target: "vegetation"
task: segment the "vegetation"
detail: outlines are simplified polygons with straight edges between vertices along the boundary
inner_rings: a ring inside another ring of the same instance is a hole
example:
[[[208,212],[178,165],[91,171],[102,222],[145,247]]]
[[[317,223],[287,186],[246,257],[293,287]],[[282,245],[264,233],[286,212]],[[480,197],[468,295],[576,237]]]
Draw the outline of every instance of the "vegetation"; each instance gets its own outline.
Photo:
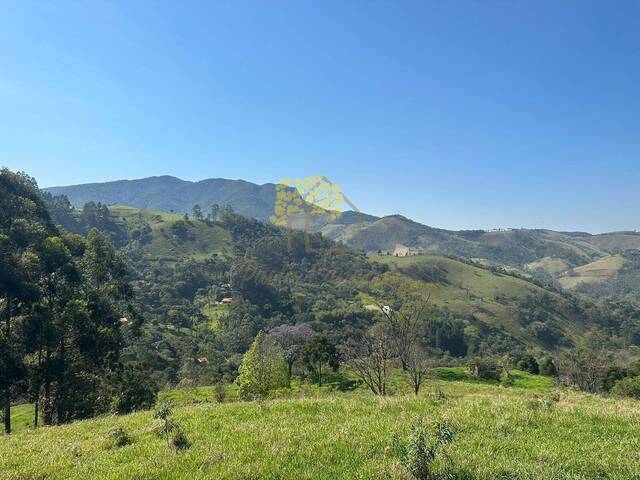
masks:
[[[272,337],[267,336],[264,332],[259,332],[251,347],[244,356],[240,367],[237,382],[239,386],[240,397],[244,399],[265,398],[270,392],[289,386],[289,380],[286,363],[282,352]]]
[[[149,427],[154,423],[152,412],[141,412],[119,417],[106,417],[38,431],[25,431],[0,440],[0,469],[8,480],[39,477],[73,479],[94,478],[117,479],[158,477],[175,479],[212,478],[228,479],[249,478],[315,479],[342,478],[406,478],[408,472],[394,446],[394,437],[409,441],[411,428],[417,422],[426,425],[426,433],[432,435],[434,422],[447,418],[456,439],[436,456],[432,471],[452,478],[483,479],[510,478],[525,479],[633,478],[640,466],[637,456],[637,431],[640,412],[636,402],[606,399],[565,391],[497,387],[480,383],[438,381],[427,385],[428,392],[442,391],[440,397],[397,394],[381,399],[362,389],[352,392],[327,394],[312,389],[304,396],[270,401],[265,405],[258,403],[182,403],[174,408],[170,416],[181,425],[191,444],[188,450],[179,450]],[[117,424],[125,429],[133,443],[114,449],[107,434]],[[553,408],[542,407],[548,399]]]
[[[396,478],[623,478],[638,465],[621,457],[637,448],[631,436],[639,412],[627,398],[637,398],[640,373],[640,311],[631,296],[612,293],[606,300],[566,293],[554,282],[559,272],[533,276],[491,262],[432,255],[399,256],[346,250],[320,234],[307,235],[240,215],[229,205],[203,198],[178,214],[91,202],[76,210],[66,198],[40,193],[33,178],[3,170],[0,176],[0,316],[0,394],[6,431],[17,426],[17,435],[0,440],[0,466],[13,478],[67,478],[101,476],[107,478]],[[583,235],[546,232],[446,232],[410,224],[411,231],[452,242],[446,254],[483,252],[534,271],[561,264],[550,260],[533,267],[540,254],[579,271],[582,264],[609,259],[604,253],[617,239],[585,239]],[[612,279],[631,268],[629,251],[614,253],[624,260]],[[52,444],[51,454],[35,463],[40,443]],[[72,423],[53,429],[35,430],[30,426]],[[406,219],[393,218],[394,226],[407,228]],[[594,444],[605,451],[593,456]]]

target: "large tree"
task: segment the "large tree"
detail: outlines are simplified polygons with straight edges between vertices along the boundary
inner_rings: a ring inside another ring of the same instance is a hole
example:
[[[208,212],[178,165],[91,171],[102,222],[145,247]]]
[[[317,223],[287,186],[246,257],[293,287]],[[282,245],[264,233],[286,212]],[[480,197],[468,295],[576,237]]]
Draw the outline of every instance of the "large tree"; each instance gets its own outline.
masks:
[[[240,391],[240,395],[242,399],[265,398],[271,391],[289,386],[289,378],[287,372],[287,366],[281,350],[273,337],[268,336],[263,332],[259,332],[251,347],[244,356],[239,371],[238,383]]]
[[[318,385],[322,387],[323,373],[328,366],[335,369],[339,366],[338,353],[335,344],[325,335],[320,334],[315,336],[305,344],[302,354],[302,360],[311,373],[315,375],[318,381]]]

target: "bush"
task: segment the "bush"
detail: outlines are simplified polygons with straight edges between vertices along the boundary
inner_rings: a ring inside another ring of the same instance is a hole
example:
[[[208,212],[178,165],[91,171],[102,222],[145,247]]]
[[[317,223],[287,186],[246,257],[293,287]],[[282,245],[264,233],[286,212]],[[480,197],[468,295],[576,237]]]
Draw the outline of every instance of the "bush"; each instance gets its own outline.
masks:
[[[550,357],[545,357],[540,360],[539,366],[539,374],[547,376],[556,377],[558,374],[556,366],[552,358]]]
[[[609,392],[613,388],[616,383],[628,376],[628,371],[624,368],[616,365],[612,365],[605,371],[601,378],[600,383],[601,383],[600,387],[602,391]]]
[[[181,427],[176,425],[171,434],[171,443],[176,450],[181,450],[188,449],[191,445],[187,437]]]
[[[509,387],[513,385],[514,383],[514,379],[512,375],[508,372],[507,371],[503,371],[500,376],[500,384],[505,387]]]
[[[517,367],[520,370],[536,375],[540,373],[539,365],[536,359],[532,355],[528,355],[518,362]]]
[[[451,426],[446,422],[439,422],[435,424],[431,434],[422,422],[417,422],[412,428],[407,439],[403,440],[396,436],[393,439],[393,445],[403,467],[417,480],[433,480],[437,477],[434,468],[434,464],[439,452],[442,448],[453,440],[453,435]]]
[[[226,397],[226,385],[222,382],[218,383],[214,386],[214,390],[215,400],[219,403],[223,403]]]
[[[157,435],[169,439],[169,435],[176,429],[177,425],[171,418],[172,412],[172,405],[168,402],[164,402],[156,406],[153,417],[159,421],[153,426],[153,429]]]
[[[501,378],[502,369],[494,359],[486,358],[474,358],[469,364],[469,369],[472,375],[483,380],[488,380],[499,381]]]
[[[108,437],[111,441],[114,447],[119,448],[131,444],[132,440],[125,429],[122,425],[116,425],[109,430],[107,434]]]
[[[618,381],[615,384],[611,390],[611,395],[622,398],[627,398],[640,399],[640,377],[629,377]]]

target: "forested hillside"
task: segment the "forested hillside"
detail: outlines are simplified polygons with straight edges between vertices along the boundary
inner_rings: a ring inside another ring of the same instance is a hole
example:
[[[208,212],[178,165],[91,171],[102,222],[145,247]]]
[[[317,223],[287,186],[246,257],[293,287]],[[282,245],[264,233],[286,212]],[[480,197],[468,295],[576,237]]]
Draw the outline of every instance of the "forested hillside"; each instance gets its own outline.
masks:
[[[294,232],[290,241],[284,229],[239,215],[229,206],[179,215],[114,205],[107,207],[109,219],[104,228],[116,239],[126,235],[119,249],[131,267],[130,279],[147,319],[141,339],[125,353],[130,359],[156,372],[159,383],[177,383],[184,379],[205,377],[210,380],[235,377],[241,356],[259,331],[287,325],[309,324],[315,331],[327,335],[333,344],[340,345],[356,332],[373,324],[383,303],[400,310],[423,304],[429,314],[422,330],[429,348],[440,355],[461,356],[511,354],[521,358],[529,352],[550,352],[575,346],[588,333],[601,332],[616,349],[633,344],[637,326],[619,313],[618,305],[581,300],[541,281],[493,266],[435,255],[401,256],[382,254],[307,252],[302,232]],[[85,211],[96,207],[92,203],[80,211],[70,205],[60,218],[76,216],[78,226],[87,223]],[[468,232],[455,243],[464,249],[486,234]],[[332,242],[315,233],[312,240],[315,247],[331,247]],[[577,256],[597,255],[591,247],[584,247]],[[433,230],[436,234],[451,243],[451,233]],[[223,297],[233,297],[231,304],[219,304]],[[518,235],[512,232],[511,244],[518,244]],[[198,363],[198,359],[206,358],[208,363]],[[50,203],[62,202],[50,197]]]

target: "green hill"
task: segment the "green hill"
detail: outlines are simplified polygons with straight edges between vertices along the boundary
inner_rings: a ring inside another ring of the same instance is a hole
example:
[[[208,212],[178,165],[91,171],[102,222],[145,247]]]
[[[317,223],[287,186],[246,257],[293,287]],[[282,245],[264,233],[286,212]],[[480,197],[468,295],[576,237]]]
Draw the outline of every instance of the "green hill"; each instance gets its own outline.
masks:
[[[386,265],[390,270],[376,275],[364,285],[358,286],[364,307],[372,306],[366,299],[373,295],[379,300],[384,298],[384,291],[411,292],[417,295],[429,295],[432,305],[464,321],[467,335],[493,339],[494,347],[506,340],[506,345],[497,349],[514,348],[518,346],[547,350],[576,343],[587,330],[594,326],[594,319],[575,299],[542,287],[521,276],[514,275],[502,270],[437,255],[421,255],[401,256],[370,254],[369,259],[375,263]],[[191,260],[200,261],[210,258],[226,259],[230,265],[239,260],[233,234],[220,223],[211,223],[188,219],[181,215],[122,206],[110,206],[112,219],[127,229],[129,235],[138,238],[128,242],[122,250],[137,263],[142,272],[149,272],[158,262],[168,265]],[[217,306],[210,295],[197,300],[201,311],[210,321],[212,327],[217,329],[228,310],[228,306]],[[307,295],[307,288],[318,288],[310,285],[296,295]],[[143,293],[148,289],[142,281],[140,288]],[[148,273],[141,276],[148,278]]]
[[[556,330],[556,336],[573,342],[578,340],[593,324],[575,306],[575,300],[541,287],[523,278],[445,257],[422,255],[399,257],[383,255],[370,255],[371,260],[392,266],[391,270],[373,282],[394,284],[404,292],[426,292],[433,304],[451,311],[463,318],[471,317],[493,327],[526,344],[549,348],[545,338],[528,326],[542,318]],[[542,313],[535,320],[531,320],[532,313],[527,305],[530,301],[535,303]]]
[[[186,221],[183,215],[141,209],[128,206],[112,205],[109,210],[114,221],[127,227],[132,235],[139,239],[135,242],[135,248],[146,258],[150,260],[172,262],[183,258],[203,259],[218,255],[227,256],[232,254],[232,243],[230,234],[218,225],[210,224],[190,218]]]
[[[213,203],[221,205],[229,204],[240,214],[266,221],[272,213],[275,200],[275,184],[257,185],[246,181],[215,178],[192,182],[169,176],[158,176],[132,180],[123,180],[108,182],[46,188],[44,190],[54,195],[65,195],[75,207],[80,208],[90,201],[106,204],[122,204],[157,211],[188,213],[196,203],[206,212]]]
[[[312,216],[309,227],[313,230],[321,232],[328,238],[354,248],[363,248],[368,252],[387,252],[393,255],[431,254],[452,256],[482,261],[489,264],[506,266],[530,273],[537,278],[555,282],[570,289],[585,283],[596,283],[587,275],[582,275],[578,269],[608,257],[640,248],[640,232],[616,232],[594,235],[582,232],[562,232],[539,229],[507,229],[488,231],[481,230],[453,231],[427,226],[399,215],[389,215],[382,218],[348,211],[331,221],[326,218]],[[213,203],[231,205],[237,213],[266,222],[273,213],[276,195],[274,184],[257,185],[240,180],[213,179],[191,182],[167,176],[131,180],[48,188],[47,192],[68,197],[73,205],[80,208],[88,201],[131,206],[157,211],[185,213],[198,203],[206,213]],[[177,253],[170,238],[160,239],[150,249],[169,259]],[[193,245],[192,254],[203,253],[203,246]],[[591,289],[594,295],[604,294],[602,288]]]

